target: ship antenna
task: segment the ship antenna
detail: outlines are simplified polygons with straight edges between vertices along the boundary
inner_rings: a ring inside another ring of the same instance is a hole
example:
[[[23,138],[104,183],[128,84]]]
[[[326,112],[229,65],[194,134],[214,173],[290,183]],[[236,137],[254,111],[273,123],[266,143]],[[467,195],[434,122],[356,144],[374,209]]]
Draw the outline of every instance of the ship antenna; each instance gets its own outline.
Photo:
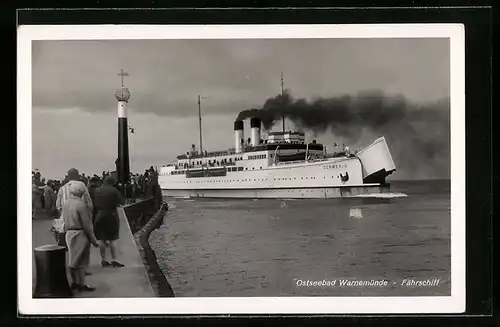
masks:
[[[284,83],[283,72],[281,72],[281,97],[282,105],[283,107],[284,100],[283,95],[284,97]],[[283,132],[285,132],[285,118],[283,114],[282,118]]]

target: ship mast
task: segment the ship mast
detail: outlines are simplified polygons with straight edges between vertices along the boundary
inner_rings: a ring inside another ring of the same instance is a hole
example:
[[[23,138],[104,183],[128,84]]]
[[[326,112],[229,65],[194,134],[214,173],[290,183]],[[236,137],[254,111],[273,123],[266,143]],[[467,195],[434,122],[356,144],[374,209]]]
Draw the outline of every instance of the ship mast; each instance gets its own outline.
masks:
[[[199,122],[199,130],[200,148],[200,152],[201,156],[203,154],[202,145],[202,126],[201,109],[201,97],[202,96],[198,95],[198,104]]]
[[[284,100],[283,95],[284,97],[284,83],[283,72],[281,72],[281,102],[283,107]],[[285,132],[285,118],[283,114],[282,118],[283,132]]]

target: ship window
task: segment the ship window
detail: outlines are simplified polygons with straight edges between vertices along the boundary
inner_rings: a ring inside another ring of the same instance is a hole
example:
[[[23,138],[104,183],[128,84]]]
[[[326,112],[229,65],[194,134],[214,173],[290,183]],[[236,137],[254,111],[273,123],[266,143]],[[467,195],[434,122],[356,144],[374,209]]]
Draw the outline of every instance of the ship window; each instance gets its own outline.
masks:
[[[262,169],[262,166],[260,166],[260,169]]]
[[[252,167],[253,171],[255,168],[256,167]]]
[[[245,170],[248,170],[247,166],[246,168],[245,166]]]

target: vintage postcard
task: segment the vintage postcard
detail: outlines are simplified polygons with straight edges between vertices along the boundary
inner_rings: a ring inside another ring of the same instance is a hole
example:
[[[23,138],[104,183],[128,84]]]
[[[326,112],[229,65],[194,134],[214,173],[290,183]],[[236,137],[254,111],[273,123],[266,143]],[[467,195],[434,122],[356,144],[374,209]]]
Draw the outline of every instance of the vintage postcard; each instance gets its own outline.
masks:
[[[334,314],[459,313],[465,310],[465,71],[464,26],[459,24],[356,24],[350,25],[102,25],[20,26],[18,30],[18,197],[19,312],[26,315],[177,314]]]

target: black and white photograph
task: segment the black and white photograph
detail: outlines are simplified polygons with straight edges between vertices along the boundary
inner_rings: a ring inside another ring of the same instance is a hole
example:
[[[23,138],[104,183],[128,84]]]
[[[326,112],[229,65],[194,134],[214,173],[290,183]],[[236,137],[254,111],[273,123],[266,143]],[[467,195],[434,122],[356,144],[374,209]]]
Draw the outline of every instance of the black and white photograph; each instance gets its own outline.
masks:
[[[18,189],[25,203],[18,208],[19,308],[23,314],[342,313],[459,313],[465,309],[465,156],[464,29],[460,24],[370,24],[366,25],[329,25],[21,26],[18,31]],[[31,197],[31,214],[27,203]]]

